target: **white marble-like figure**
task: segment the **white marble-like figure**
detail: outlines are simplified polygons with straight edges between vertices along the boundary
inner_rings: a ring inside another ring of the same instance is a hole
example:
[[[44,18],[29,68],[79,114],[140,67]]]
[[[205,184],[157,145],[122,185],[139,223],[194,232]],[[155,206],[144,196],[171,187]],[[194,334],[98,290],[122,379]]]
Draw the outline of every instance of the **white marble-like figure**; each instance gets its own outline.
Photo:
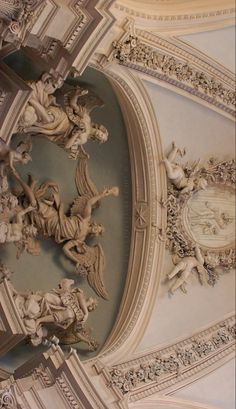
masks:
[[[185,155],[185,150],[181,151],[180,149],[176,147],[175,143],[173,141],[171,151],[167,157],[163,159],[163,163],[164,163],[167,175],[172,184],[176,186],[177,190],[178,188],[182,194],[191,192],[196,188],[205,189],[207,185],[207,181],[203,178],[196,179],[193,175],[189,177],[186,177],[184,170],[182,166],[176,163],[176,160],[179,155],[182,157]],[[194,174],[194,168],[193,171]]]
[[[95,124],[91,121],[90,112],[95,106],[101,105],[101,100],[93,96],[87,96],[85,100],[82,98],[89,92],[79,87],[67,93],[64,97],[65,107],[58,105],[54,96],[52,96],[55,90],[62,85],[62,79],[55,80],[50,74],[44,74],[39,81],[29,83],[33,91],[25,110],[18,124],[18,128],[26,133],[43,135],[51,141],[56,143],[70,153],[71,158],[76,158],[78,153],[79,147],[83,145],[90,139],[96,140],[100,143],[106,142],[108,135],[108,130],[102,125]]]
[[[32,212],[30,216],[31,222],[37,229],[39,233],[45,237],[54,239],[56,243],[63,243],[63,250],[66,256],[76,264],[75,273],[87,276],[87,280],[96,293],[104,298],[108,298],[103,281],[103,272],[105,264],[104,258],[104,254],[100,245],[91,245],[86,243],[86,238],[99,237],[104,231],[104,227],[100,224],[92,221],[92,213],[95,206],[104,198],[112,195],[117,197],[119,190],[117,187],[107,188],[102,192],[90,197],[86,196],[81,196],[74,200],[69,216],[64,211],[64,206],[60,196],[58,185],[54,182],[46,182],[37,187],[37,181],[31,178],[30,183],[26,184],[19,176],[15,176],[23,188],[28,202],[33,206],[37,207],[37,211]]]
[[[31,343],[35,346],[39,345],[47,335],[48,331],[48,325],[52,325],[65,329],[69,328],[73,323],[80,324],[81,328],[83,327],[88,318],[90,312],[94,310],[97,306],[97,300],[91,297],[87,298],[86,297],[81,289],[77,288],[71,288],[74,284],[74,280],[64,278],[60,283],[57,289],[53,289],[48,292],[40,292],[42,291],[21,293],[12,288],[14,300],[21,317],[30,337]]]
[[[54,119],[53,113],[53,109],[57,108],[59,112],[61,109],[58,105],[55,98],[52,94],[63,85],[63,78],[60,76],[55,77],[48,73],[44,73],[38,81],[29,81],[28,84],[32,89],[32,93],[18,124],[18,129],[26,132],[30,132],[30,127],[33,126],[38,127],[42,124],[46,124],[53,123]]]
[[[7,171],[6,172],[7,168],[11,170],[14,174],[15,170],[15,163],[27,164],[28,162],[32,160],[32,159],[29,153],[31,150],[31,144],[29,141],[25,141],[27,142],[22,141],[18,144],[16,149],[14,150],[10,148],[10,146],[0,139],[0,178],[2,178],[6,175]]]
[[[188,278],[193,270],[196,269],[198,273],[201,284],[203,284],[203,275],[208,273],[204,266],[204,259],[198,246],[195,246],[195,257],[185,257],[180,260],[173,269],[167,276],[170,281],[173,278],[177,275],[179,276],[171,287],[169,291],[173,294],[180,287],[182,291],[186,293],[185,285],[187,282]]]
[[[37,230],[33,225],[25,224],[24,221],[24,216],[28,213],[36,209],[32,206],[29,206],[25,209],[19,209],[16,213],[15,217],[10,221],[1,221],[0,219],[0,243],[2,243],[17,242],[21,240],[25,237],[35,237],[37,234]]]

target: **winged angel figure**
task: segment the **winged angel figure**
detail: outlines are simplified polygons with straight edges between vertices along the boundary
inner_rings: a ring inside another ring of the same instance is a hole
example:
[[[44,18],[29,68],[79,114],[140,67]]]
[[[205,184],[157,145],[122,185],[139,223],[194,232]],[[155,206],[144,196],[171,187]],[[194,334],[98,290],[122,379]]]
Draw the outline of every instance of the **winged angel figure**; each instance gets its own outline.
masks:
[[[56,90],[62,86],[63,82],[62,78],[54,78],[51,74],[45,73],[39,81],[32,81],[28,83],[32,89],[32,94],[20,119],[18,125],[18,130],[31,134],[39,134],[45,136],[46,138],[62,147],[69,153],[69,158],[76,159],[78,155],[79,147],[83,145],[90,139],[96,140],[100,143],[106,142],[108,136],[108,131],[103,125],[99,125],[92,122],[90,114],[93,109],[97,106],[103,106],[102,100],[87,90],[79,87],[69,91],[64,95],[64,106],[58,104],[55,97],[52,95]]]
[[[93,210],[99,203],[102,198],[112,195],[117,196],[119,192],[117,187],[106,188],[99,194],[87,178],[87,158],[84,154],[84,160],[80,160],[77,167],[76,182],[78,192],[80,196],[74,200],[70,210],[70,214],[66,215],[64,211],[64,206],[61,200],[59,189],[57,183],[49,181],[40,185],[31,176],[27,185],[19,176],[15,175],[22,187],[25,195],[32,206],[36,206],[36,210],[31,212],[29,216],[32,225],[36,227],[39,233],[45,237],[54,239],[56,243],[63,243],[63,250],[66,256],[76,264],[75,273],[86,276],[90,285],[98,295],[106,299],[108,298],[103,279],[103,274],[105,263],[105,259],[103,251],[99,243],[91,246],[86,243],[87,237],[97,237],[104,232],[104,228],[101,224],[93,222],[91,219]],[[83,179],[80,172],[83,168]]]

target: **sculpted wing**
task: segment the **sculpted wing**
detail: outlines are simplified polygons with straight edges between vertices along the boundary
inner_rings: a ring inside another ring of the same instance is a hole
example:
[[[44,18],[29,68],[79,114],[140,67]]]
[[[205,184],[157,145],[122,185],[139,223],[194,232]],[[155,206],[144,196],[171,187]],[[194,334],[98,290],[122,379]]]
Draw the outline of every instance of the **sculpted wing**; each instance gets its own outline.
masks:
[[[75,176],[75,182],[79,197],[75,199],[72,205],[71,210],[71,215],[82,214],[88,200],[93,197],[99,194],[97,188],[90,177],[88,169],[88,163],[89,155],[85,151],[82,146],[79,148],[79,152]]]
[[[94,290],[98,295],[105,299],[108,299],[108,294],[105,287],[104,282],[103,275],[105,267],[105,257],[102,248],[99,244],[97,244],[91,248],[93,250],[94,254],[94,259],[93,268],[90,269],[88,273],[87,279],[89,284]]]
[[[90,113],[95,107],[100,107],[104,106],[104,103],[101,98],[89,91],[88,94],[84,95],[78,97],[78,105],[79,105],[86,109],[86,111]]]
[[[98,243],[93,246],[89,246],[83,242],[83,252],[82,252],[76,256],[78,261],[76,267],[76,273],[87,278],[89,284],[94,290],[98,295],[105,299],[108,299],[108,295],[104,283],[103,275],[105,267],[105,257],[102,248]]]

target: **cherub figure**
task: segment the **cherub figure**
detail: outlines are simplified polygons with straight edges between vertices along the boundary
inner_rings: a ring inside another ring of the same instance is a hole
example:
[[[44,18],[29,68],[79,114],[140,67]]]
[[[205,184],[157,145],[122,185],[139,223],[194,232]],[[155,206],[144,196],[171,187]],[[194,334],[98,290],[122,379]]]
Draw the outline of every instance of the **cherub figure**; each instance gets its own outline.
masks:
[[[31,151],[32,147],[31,142],[28,140],[24,142],[23,141],[19,142],[16,149],[14,150],[10,149],[9,145],[7,144],[2,140],[0,140],[0,177],[2,178],[5,176],[6,172],[6,168],[9,168],[14,174],[15,170],[15,163],[27,164],[28,162],[32,160],[32,159],[29,153]]]
[[[173,269],[167,276],[169,280],[170,280],[177,275],[179,275],[179,276],[169,290],[172,295],[179,287],[185,294],[186,292],[185,284],[187,283],[187,280],[193,270],[196,269],[199,275],[199,278],[202,285],[203,283],[203,273],[207,274],[207,270],[204,267],[204,259],[198,246],[195,246],[195,257],[185,257],[181,259],[180,260]]]
[[[12,290],[14,301],[30,337],[31,343],[35,346],[39,345],[47,335],[48,331],[48,325],[53,325],[62,329],[65,330],[74,325],[80,326],[81,332],[88,317],[90,312],[94,310],[97,306],[97,300],[91,297],[86,298],[82,290],[78,288],[72,288],[74,281],[66,278],[61,280],[58,289],[54,289],[48,292],[43,292],[39,291],[35,292],[18,293],[12,286]],[[87,342],[85,338],[82,341]]]
[[[25,237],[35,237],[37,234],[37,230],[33,225],[25,224],[23,219],[25,215],[35,209],[33,206],[29,206],[25,209],[22,209],[18,210],[13,220],[8,222],[2,221],[0,221],[0,243],[15,242],[21,241]]]
[[[184,171],[183,167],[175,162],[178,155],[182,157],[185,155],[185,148],[182,152],[175,144],[173,141],[172,145],[172,149],[167,158],[162,159],[164,163],[167,175],[172,184],[179,190],[181,194],[188,193],[192,191],[197,188],[205,189],[207,185],[207,181],[203,178],[196,179],[194,176],[196,169],[193,169],[191,177],[187,177]]]

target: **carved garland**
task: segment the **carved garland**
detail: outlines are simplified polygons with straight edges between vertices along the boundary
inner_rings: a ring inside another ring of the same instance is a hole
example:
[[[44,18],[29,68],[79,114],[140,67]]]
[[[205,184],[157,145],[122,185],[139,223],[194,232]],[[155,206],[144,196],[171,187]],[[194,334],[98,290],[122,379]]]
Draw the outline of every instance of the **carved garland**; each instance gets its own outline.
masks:
[[[166,247],[173,253],[178,255],[181,258],[195,255],[194,248],[196,244],[193,238],[190,237],[186,230],[183,216],[183,212],[192,196],[193,192],[188,192],[183,195],[172,183],[168,188],[167,211]],[[215,158],[211,158],[208,162],[207,166],[199,169],[198,174],[198,179],[203,178],[207,181],[209,187],[228,187],[233,190],[235,185],[235,160],[218,162]],[[221,267],[222,271],[224,272],[235,267],[236,259],[236,253],[233,243],[225,248],[217,249],[212,248],[212,249],[201,248],[205,260],[204,267],[206,268],[208,275],[208,284],[213,286],[215,284],[219,277],[216,267]],[[184,170],[187,177],[190,177],[192,171],[191,168],[186,166]]]
[[[216,353],[221,354],[222,350],[229,347],[230,345],[234,346],[234,341],[236,337],[236,325],[232,318],[221,323],[215,327],[210,336],[203,333],[195,338],[193,337],[187,342],[180,343],[175,345],[171,348],[172,352],[167,354],[164,350],[149,358],[150,359],[137,360],[116,366],[110,372],[111,381],[109,386],[114,386],[119,389],[124,396],[137,388],[146,385],[152,387],[158,386],[158,390],[163,389],[167,380],[169,385],[172,379],[175,383],[180,376],[186,372],[190,372],[192,368],[201,365],[201,361],[213,357]],[[171,352],[169,347],[168,352]],[[128,369],[123,369],[128,366]]]
[[[204,99],[204,94],[209,96],[215,100],[220,100],[225,106],[235,106],[236,100],[236,95],[234,91],[225,87],[218,81],[203,72],[197,70],[187,62],[183,62],[174,57],[159,51],[143,43],[139,38],[132,35],[130,35],[122,41],[114,41],[112,45],[114,50],[113,54],[113,58],[117,59],[119,63],[125,65],[134,64],[138,67],[145,67],[150,70],[160,72],[166,77],[162,79],[168,80],[166,78],[174,77],[177,81],[190,85],[192,89],[204,93],[201,97]]]

